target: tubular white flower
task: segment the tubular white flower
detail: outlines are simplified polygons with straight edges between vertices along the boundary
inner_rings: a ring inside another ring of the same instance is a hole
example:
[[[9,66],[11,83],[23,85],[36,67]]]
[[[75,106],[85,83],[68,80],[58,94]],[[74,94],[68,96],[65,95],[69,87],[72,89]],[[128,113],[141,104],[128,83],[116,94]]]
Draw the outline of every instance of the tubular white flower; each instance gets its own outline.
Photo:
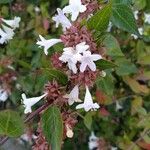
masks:
[[[5,102],[7,100],[9,95],[7,91],[3,89],[0,89],[0,101]]]
[[[79,14],[80,13],[81,13],[85,12],[87,8],[86,7],[85,5],[82,5],[81,0],[70,0],[69,3],[69,5],[65,7],[64,7],[63,11],[64,13],[68,13],[72,15],[71,20],[74,21],[76,20]]]
[[[142,35],[143,35],[144,30],[143,30],[142,26],[141,28],[138,28],[139,34]],[[131,35],[134,39],[138,39],[138,36],[134,34],[131,34]]]
[[[124,108],[120,105],[118,101],[116,101],[116,111],[123,109]]]
[[[44,47],[44,52],[47,56],[48,54],[48,49],[54,45],[63,41],[60,39],[53,39],[47,40],[43,37],[40,35],[39,34],[40,40],[39,42],[38,40],[36,44],[40,46],[38,47]]]
[[[98,137],[95,136],[94,132],[92,132],[90,137],[89,138],[89,143],[88,141],[89,148],[90,150],[94,150],[93,149],[98,147]]]
[[[79,98],[79,87],[77,84],[70,93],[69,95],[65,95],[65,98],[68,98],[68,103],[69,105],[73,105],[74,102],[82,102]]]
[[[3,43],[7,42],[7,35],[0,27],[0,44],[5,44]]]
[[[145,24],[146,23],[150,24],[150,14],[144,13],[145,20]]]
[[[23,103],[25,108],[24,112],[25,114],[30,113],[32,112],[32,108],[30,108],[34,105],[47,95],[47,93],[43,94],[42,96],[30,98],[27,98],[25,94],[23,92],[22,97],[22,103]]]
[[[15,17],[13,18],[15,19],[11,20],[2,19],[2,21],[12,28],[15,29],[19,27],[19,23],[21,20],[21,18],[19,17]]]
[[[84,103],[82,104],[80,104],[76,106],[76,109],[81,109],[82,108],[87,112],[90,110],[94,110],[95,112],[95,110],[100,108],[100,107],[97,103],[93,103],[92,97],[87,86],[86,87],[86,92],[84,100]]]
[[[6,43],[7,41],[12,39],[15,33],[14,34],[14,30],[4,25],[2,25],[2,27],[4,31],[7,35],[7,36]]]
[[[56,15],[51,19],[56,22],[56,28],[58,28],[59,24],[61,24],[63,28],[63,31],[66,31],[66,29],[71,27],[71,23],[68,18],[64,15],[63,11],[59,8],[57,8],[58,15]]]
[[[83,72],[87,69],[85,68],[88,67],[93,71],[96,71],[96,66],[94,62],[95,61],[100,60],[98,59],[102,59],[101,55],[95,54],[91,54],[91,52],[90,51],[87,51],[83,52],[83,55],[81,59],[80,71]]]
[[[68,65],[69,69],[73,71],[73,73],[77,74],[75,73],[77,73],[77,69],[76,65],[78,61],[81,61],[81,57],[82,57],[81,53],[82,53],[88,49],[90,47],[84,43],[86,42],[83,42],[77,45],[76,46],[75,48],[71,47],[65,48],[63,49],[64,51],[61,57],[59,58],[62,62],[67,63],[68,63]]]
[[[139,11],[134,11],[134,16],[137,21],[138,19],[138,15]]]

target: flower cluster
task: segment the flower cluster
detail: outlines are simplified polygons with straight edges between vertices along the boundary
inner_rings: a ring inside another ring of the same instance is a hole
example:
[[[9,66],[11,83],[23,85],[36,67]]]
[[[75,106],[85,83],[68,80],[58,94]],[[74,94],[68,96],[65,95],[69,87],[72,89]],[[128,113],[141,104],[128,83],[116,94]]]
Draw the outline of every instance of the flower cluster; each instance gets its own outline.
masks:
[[[50,103],[56,104],[60,106],[66,104],[66,99],[69,105],[73,105],[75,102],[82,103],[78,105],[77,104],[76,109],[80,109],[82,108],[86,111],[94,110],[99,109],[100,106],[92,101],[92,96],[89,90],[89,86],[92,86],[95,80],[97,75],[97,71],[95,62],[103,58],[102,57],[99,52],[96,44],[93,39],[91,34],[86,27],[81,26],[78,20],[83,13],[89,12],[93,12],[96,8],[95,1],[91,3],[84,1],[83,3],[81,0],[73,1],[75,0],[70,0],[69,5],[64,7],[62,10],[58,7],[57,12],[58,14],[51,19],[56,22],[56,29],[60,25],[62,26],[63,32],[59,39],[55,38],[56,39],[50,39],[46,40],[43,36],[39,35],[40,39],[37,43],[40,47],[44,47],[44,53],[48,56],[48,49],[54,45],[61,42],[63,43],[65,47],[62,54],[58,53],[53,54],[51,58],[52,63],[53,67],[59,69],[68,71],[68,75],[70,82],[74,87],[70,93],[63,96],[59,89],[58,85],[55,83],[48,83],[45,87],[45,94],[39,97],[27,99],[24,93],[22,96],[23,100],[23,104],[26,106],[25,113],[31,112],[31,107],[41,99],[44,97]],[[83,104],[79,97],[79,89],[81,85],[85,87],[86,91],[85,96]],[[66,14],[71,14],[71,21],[67,18]],[[90,10],[90,6],[94,6],[91,8]]]
[[[14,34],[14,30],[19,27],[19,23],[21,19],[20,17],[14,17],[14,19],[12,20],[7,20],[3,18],[0,18],[0,22],[1,26],[0,31],[0,44],[2,44],[6,43],[13,38]]]

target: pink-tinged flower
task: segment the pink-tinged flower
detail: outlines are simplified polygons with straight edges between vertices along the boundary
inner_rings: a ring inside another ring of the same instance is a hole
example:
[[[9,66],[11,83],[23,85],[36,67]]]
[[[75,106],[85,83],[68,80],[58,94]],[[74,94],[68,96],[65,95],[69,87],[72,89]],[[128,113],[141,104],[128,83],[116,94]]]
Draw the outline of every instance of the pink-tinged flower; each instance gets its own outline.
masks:
[[[93,71],[96,71],[96,66],[94,62],[95,61],[100,60],[98,59],[102,59],[101,55],[95,54],[91,54],[91,52],[90,51],[87,51],[83,52],[83,55],[81,59],[80,71],[83,72],[87,69],[85,68],[88,67]]]
[[[0,101],[5,102],[7,100],[9,95],[7,91],[3,89],[0,89]]]
[[[93,103],[92,97],[87,86],[86,87],[86,92],[84,100],[84,103],[82,104],[77,105],[76,108],[77,109],[82,109],[82,108],[87,112],[90,110],[94,110],[95,112],[95,110],[100,108],[100,107],[97,103]]]
[[[15,17],[13,18],[15,19],[11,20],[2,19],[2,21],[12,28],[15,29],[19,27],[19,22],[20,24],[21,18],[19,17]]]
[[[79,87],[77,84],[70,93],[69,95],[65,95],[64,97],[69,99],[68,100],[69,105],[73,105],[74,102],[82,102],[79,98]]]
[[[48,54],[48,49],[54,45],[63,41],[60,39],[53,39],[47,40],[43,37],[40,35],[39,36],[41,41],[37,41],[37,43],[36,44],[40,46],[38,47],[42,47],[43,45],[44,49],[44,52],[47,56]]]
[[[150,14],[144,13],[145,20],[145,24],[146,23],[150,24]]]
[[[88,49],[90,47],[84,43],[86,42],[83,42],[77,45],[76,46],[75,48],[71,47],[65,48],[63,49],[64,51],[61,57],[59,58],[62,62],[67,63],[68,63],[68,65],[69,69],[73,71],[73,73],[75,73],[76,75],[77,71],[77,67],[76,65],[78,61],[81,61],[81,57],[82,57],[81,53],[82,53]]]
[[[59,24],[61,24],[63,28],[63,31],[66,31],[66,29],[71,27],[71,23],[68,18],[64,15],[63,11],[59,8],[57,8],[58,15],[56,15],[51,19],[56,22],[56,28],[58,28]]]
[[[76,20],[79,14],[80,13],[81,13],[85,12],[87,8],[86,7],[85,5],[82,5],[81,0],[70,0],[69,3],[69,5],[65,7],[64,7],[63,11],[64,13],[68,13],[72,15],[71,20],[74,21]]]
[[[23,103],[25,108],[24,112],[25,114],[30,113],[32,112],[32,108],[31,107],[37,103],[48,94],[46,93],[42,95],[42,96],[30,98],[27,98],[25,94],[23,92],[22,97],[22,103]]]
[[[73,130],[72,129],[69,125],[66,125],[66,135],[68,138],[72,138],[74,134]]]

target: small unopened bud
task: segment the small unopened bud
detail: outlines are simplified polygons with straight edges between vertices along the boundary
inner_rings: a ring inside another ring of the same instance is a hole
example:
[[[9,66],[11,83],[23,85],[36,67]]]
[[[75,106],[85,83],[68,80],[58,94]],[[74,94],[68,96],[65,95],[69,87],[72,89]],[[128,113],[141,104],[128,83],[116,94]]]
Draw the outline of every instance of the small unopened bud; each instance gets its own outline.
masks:
[[[67,125],[66,124],[66,128],[67,130],[66,135],[68,138],[72,138],[74,134],[71,128]]]
[[[106,76],[106,72],[104,71],[102,71],[101,74],[102,77],[105,77]]]

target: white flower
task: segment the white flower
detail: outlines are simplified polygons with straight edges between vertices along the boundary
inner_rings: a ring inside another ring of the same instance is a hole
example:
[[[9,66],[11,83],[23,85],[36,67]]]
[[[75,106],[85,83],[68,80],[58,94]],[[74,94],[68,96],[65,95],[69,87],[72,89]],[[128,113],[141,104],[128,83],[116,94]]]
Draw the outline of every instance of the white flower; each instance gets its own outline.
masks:
[[[34,9],[36,13],[39,13],[41,11],[39,7],[37,6],[35,6]]]
[[[142,26],[141,28],[138,28],[139,34],[142,35],[143,35],[144,30],[143,30]],[[131,34],[132,37],[134,37],[134,39],[138,39],[138,36],[134,34]]]
[[[88,141],[89,148],[90,150],[94,150],[93,149],[98,147],[98,137],[95,136],[94,132],[92,132],[90,137],[89,138],[89,143]]]
[[[11,20],[2,19],[2,21],[12,28],[15,29],[19,27],[19,23],[21,19],[20,17],[15,17],[13,18],[15,19]]]
[[[116,101],[116,111],[123,109],[124,108],[120,105],[118,101]]]
[[[48,54],[48,49],[54,45],[58,43],[62,42],[61,39],[53,39],[47,40],[43,37],[40,35],[39,36],[41,41],[37,41],[37,43],[36,44],[40,46],[38,47],[42,47],[43,45],[44,49],[44,52],[47,56]]]
[[[32,111],[31,107],[34,105],[47,95],[47,93],[43,94],[42,96],[30,98],[27,98],[25,94],[23,92],[22,97],[22,101],[24,105],[25,109],[24,112],[25,114],[29,113],[33,112]]]
[[[0,44],[2,44],[6,42],[7,42],[7,35],[0,27]]]
[[[109,22],[108,29],[107,27],[107,32],[110,32],[112,28],[113,25],[112,22]]]
[[[5,33],[7,34],[6,41],[7,43],[7,41],[12,39],[15,33],[14,34],[14,30],[4,25],[2,25],[2,27]]]
[[[92,97],[87,86],[86,87],[86,92],[84,100],[84,103],[82,104],[77,105],[76,108],[77,109],[85,108],[83,109],[87,112],[90,110],[94,110],[95,112],[95,110],[100,108],[100,107],[97,103],[93,103]]]
[[[79,98],[79,87],[77,84],[70,93],[69,95],[65,95],[64,97],[69,99],[68,100],[69,105],[73,105],[74,102],[81,102],[81,100]]]
[[[87,69],[85,68],[88,67],[93,71],[96,71],[96,66],[94,62],[95,61],[96,61],[102,58],[101,55],[95,54],[91,54],[91,52],[90,51],[86,51],[82,53],[84,54],[83,55],[81,59],[80,71],[83,72]]]
[[[144,13],[145,20],[145,24],[146,23],[150,24],[150,14]]]
[[[63,49],[64,51],[61,57],[59,58],[62,62],[67,63],[68,63],[68,65],[69,69],[73,71],[73,73],[77,74],[75,73],[77,73],[77,69],[76,65],[78,61],[81,61],[81,57],[82,57],[81,53],[82,53],[88,49],[90,47],[84,43],[86,42],[83,42],[77,45],[76,46],[75,48],[71,47],[65,48]]]
[[[74,21],[76,20],[79,14],[80,13],[81,13],[85,12],[87,8],[86,7],[85,5],[82,5],[81,0],[70,0],[69,3],[69,5],[65,7],[64,6],[63,12],[66,13],[70,13],[72,15],[71,20]]]
[[[56,22],[56,28],[58,28],[59,24],[61,24],[63,28],[63,31],[66,31],[66,29],[71,27],[71,23],[68,18],[64,15],[63,11],[59,8],[57,8],[58,15],[56,15],[51,19]]]
[[[5,102],[7,100],[9,95],[7,91],[3,89],[0,89],[0,101]]]
[[[138,19],[138,14],[139,12],[138,11],[134,11],[134,16],[137,21]]]
[[[118,150],[118,148],[116,147],[111,147],[111,150]]]

